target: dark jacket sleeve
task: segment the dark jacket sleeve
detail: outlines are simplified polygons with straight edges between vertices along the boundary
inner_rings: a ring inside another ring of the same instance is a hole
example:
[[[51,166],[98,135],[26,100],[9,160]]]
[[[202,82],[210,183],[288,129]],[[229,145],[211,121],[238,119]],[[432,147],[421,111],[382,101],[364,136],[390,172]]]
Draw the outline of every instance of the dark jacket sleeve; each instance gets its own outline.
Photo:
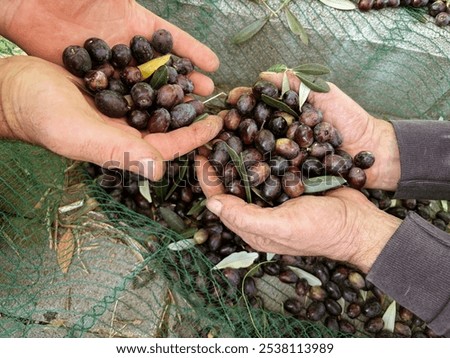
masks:
[[[414,213],[409,213],[406,218],[384,248],[371,269],[367,277],[372,283],[394,299],[401,305],[409,309],[426,322],[438,334],[450,337],[450,235],[434,226]],[[450,122],[426,121],[392,121],[399,144],[402,175],[395,196],[401,198],[450,199]]]

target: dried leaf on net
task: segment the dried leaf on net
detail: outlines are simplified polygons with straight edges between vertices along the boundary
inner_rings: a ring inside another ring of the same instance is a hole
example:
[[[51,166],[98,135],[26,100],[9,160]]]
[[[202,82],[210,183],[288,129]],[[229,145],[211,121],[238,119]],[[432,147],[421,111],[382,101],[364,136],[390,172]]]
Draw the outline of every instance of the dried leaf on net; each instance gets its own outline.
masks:
[[[323,285],[319,278],[304,270],[293,266],[288,266],[288,268],[294,272],[299,278],[302,278],[306,280],[310,286],[319,286]]]
[[[259,254],[255,252],[250,252],[242,251],[233,253],[225,258],[212,268],[217,270],[227,268],[246,268],[252,265],[255,260],[259,257]]]
[[[63,273],[67,273],[72,260],[75,249],[74,237],[71,229],[68,229],[60,238],[56,248],[57,254],[57,261],[60,268]]]
[[[356,5],[352,2],[349,0],[318,0],[321,2],[325,5],[339,10],[354,10],[356,9]]]

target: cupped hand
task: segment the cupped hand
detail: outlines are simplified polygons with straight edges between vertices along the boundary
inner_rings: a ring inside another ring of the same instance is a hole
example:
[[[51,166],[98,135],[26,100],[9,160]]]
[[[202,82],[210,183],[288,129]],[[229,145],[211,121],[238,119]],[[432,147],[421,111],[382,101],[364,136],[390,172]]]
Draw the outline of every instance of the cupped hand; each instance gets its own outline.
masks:
[[[327,93],[320,93],[311,91],[307,101],[322,111],[324,120],[330,123],[341,132],[343,140],[342,149],[354,156],[359,152],[367,150],[373,152],[376,158],[373,166],[366,171],[367,178],[366,187],[388,190],[395,190],[400,177],[400,162],[398,144],[393,127],[389,122],[375,118],[367,113],[364,109],[332,83],[329,83],[331,90]],[[272,82],[281,88],[283,75],[271,72],[262,72],[259,78]],[[290,85],[292,89],[298,91],[300,80],[289,72]]]
[[[196,66],[205,71],[209,72],[217,70],[219,63],[217,56],[207,47],[182,30],[157,16],[132,0],[112,0],[106,1],[94,0],[61,0],[57,1],[37,0],[7,0],[4,6],[5,13],[0,20],[0,33],[17,44],[29,54],[62,65],[62,52],[69,45],[83,45],[84,41],[91,37],[98,37],[103,39],[111,46],[120,43],[128,44],[134,35],[142,35],[149,38],[154,31],[163,28],[171,32],[174,39],[174,46],[173,51],[177,56],[189,58]],[[205,96],[212,93],[214,86],[210,78],[194,71],[189,76],[194,83],[197,94]]]
[[[324,196],[305,195],[288,201],[279,206],[271,208],[262,208],[253,204],[249,204],[237,197],[224,194],[225,190],[217,178],[214,170],[205,157],[196,156],[197,175],[202,188],[208,199],[207,206],[231,230],[237,234],[252,247],[259,251],[290,255],[313,256],[325,256],[333,259],[352,263],[365,272],[369,271],[376,258],[400,224],[400,220],[378,209],[359,192],[353,189],[343,188],[331,191]]]
[[[89,161],[102,166],[112,166],[131,170],[154,180],[161,178],[164,172],[164,161],[183,155],[214,138],[222,127],[222,121],[219,117],[213,116],[184,128],[163,134],[149,134],[145,135],[125,124],[125,120],[109,118],[100,114],[96,109],[91,98],[85,97],[74,83],[75,78],[61,67],[52,63],[30,56],[18,56],[0,60],[0,138],[18,139],[43,146],[59,154],[76,160]]]

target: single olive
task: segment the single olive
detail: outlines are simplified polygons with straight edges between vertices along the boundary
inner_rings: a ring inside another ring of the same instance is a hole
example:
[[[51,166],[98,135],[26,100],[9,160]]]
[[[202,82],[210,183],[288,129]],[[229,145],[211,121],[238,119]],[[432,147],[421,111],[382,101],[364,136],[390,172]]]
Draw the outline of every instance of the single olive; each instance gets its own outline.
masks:
[[[91,70],[92,66],[92,62],[88,52],[85,48],[78,46],[74,45],[72,46],[68,46],[63,52],[63,63],[66,68],[74,75],[78,77],[83,77],[87,71]]]
[[[157,92],[156,102],[157,106],[167,108],[165,109],[170,109],[175,106],[182,103],[184,98],[184,93],[182,89],[179,85],[175,84],[166,84],[160,88]]]
[[[339,175],[346,174],[348,171],[345,160],[344,158],[336,154],[325,155],[323,162],[325,169],[326,174],[329,175]]]
[[[356,167],[352,167],[348,173],[347,176],[347,181],[352,188],[359,189],[363,188],[366,182],[366,175],[364,171],[360,168]]]
[[[402,337],[411,337],[412,333],[411,329],[407,324],[400,322],[396,322],[394,328],[394,333],[395,333]]]
[[[309,152],[311,156],[316,158],[318,159],[322,159],[328,154],[334,154],[334,148],[330,143],[326,142],[321,143],[317,142],[314,142],[309,148]]]
[[[100,64],[107,62],[111,59],[112,54],[111,49],[107,43],[103,40],[98,38],[93,37],[86,40],[84,44],[84,47],[88,52],[90,56],[93,63]]]
[[[301,148],[299,152],[295,158],[290,159],[290,165],[298,168],[301,168],[303,164],[308,158],[309,156],[307,151],[305,148]]]
[[[238,128],[242,118],[237,109],[233,108],[234,109],[229,110],[227,114],[225,116],[223,120],[224,126],[227,130],[234,131]]]
[[[222,180],[223,182],[226,186],[233,181],[239,179],[239,175],[237,169],[233,163],[232,162],[228,162],[225,166],[223,171]]]
[[[357,318],[361,313],[361,307],[358,303],[354,302],[348,305],[346,311],[348,317],[354,319],[352,318]]]
[[[247,172],[248,178],[250,185],[256,187],[263,183],[269,177],[271,170],[270,171],[270,166],[265,162],[258,162],[248,168]]]
[[[289,162],[286,158],[279,156],[275,156],[270,159],[269,163],[271,170],[272,174],[279,176],[282,176],[286,171],[289,166]]]
[[[339,316],[342,312],[342,308],[340,304],[336,301],[335,300],[330,298],[326,298],[324,302],[326,309],[331,315],[335,316]]]
[[[286,135],[286,133],[288,128],[288,124],[285,118],[281,116],[277,116],[272,118],[268,121],[267,126],[266,128],[271,131],[274,135],[274,136],[278,138],[287,136]]]
[[[303,163],[301,167],[302,171],[303,174],[305,178],[310,178],[319,176],[323,174],[324,170],[324,166],[321,161],[315,158],[307,158]]]
[[[138,64],[141,64],[150,61],[154,56],[153,50],[151,45],[149,41],[143,36],[139,35],[135,35],[130,42],[130,48],[133,56]]]
[[[444,12],[447,10],[447,5],[445,1],[439,0],[434,2],[428,6],[428,12],[431,16],[436,17],[439,13]]]
[[[183,90],[184,94],[189,94],[193,92],[194,90],[194,84],[187,76],[180,74],[178,75],[177,76],[176,81],[175,83],[179,85]]]
[[[313,301],[308,307],[306,313],[307,318],[312,321],[318,321],[322,319],[325,316],[326,312],[326,308],[323,302],[317,301]]]
[[[354,160],[354,165],[362,169],[367,169],[371,167],[374,163],[375,162],[375,158],[372,152],[366,151],[362,151],[355,155]]]
[[[130,93],[134,103],[138,108],[143,109],[149,108],[153,103],[156,95],[154,90],[148,83],[144,82],[139,82],[134,85],[131,89]]]
[[[114,91],[108,90],[104,90],[96,93],[94,101],[96,106],[99,111],[107,116],[114,118],[124,117],[130,109],[127,101],[123,96],[118,93]]]
[[[142,74],[138,67],[130,66],[125,66],[120,73],[120,78],[124,84],[129,85],[127,86],[131,87],[135,84],[142,81]]]
[[[287,269],[279,273],[279,280],[285,283],[292,284],[296,284],[299,278],[292,270],[288,269]]]
[[[297,92],[292,90],[288,90],[283,94],[282,101],[292,109],[295,111],[298,111],[299,109],[299,97]]]
[[[310,127],[315,127],[315,126],[323,121],[323,115],[321,111],[311,106],[312,107],[309,107],[300,114],[299,121],[304,124]]]
[[[272,108],[265,103],[263,102],[257,102],[257,103],[254,108],[253,115],[253,119],[255,120],[259,127],[262,127],[266,121],[267,122],[269,120],[272,113]]]
[[[132,59],[132,55],[131,50],[128,45],[122,44],[117,44],[112,47],[111,51],[112,53],[111,58],[111,62],[113,66],[119,69],[122,69],[129,65]]]
[[[312,145],[314,141],[314,137],[312,129],[306,125],[300,123],[294,135],[294,139],[297,144],[302,148],[306,148]]]
[[[260,152],[255,148],[247,148],[241,153],[242,159],[242,161],[244,165],[247,169],[254,164],[263,160],[263,154]]]
[[[209,158],[208,158],[210,162],[214,167],[218,173],[222,173],[226,164],[229,162],[230,158],[226,145],[226,143],[222,141],[219,141],[214,144],[211,152]]]
[[[148,129],[150,133],[166,133],[169,128],[171,119],[170,114],[167,109],[163,108],[159,108],[157,109],[151,113],[148,123]]]
[[[329,297],[335,300],[341,299],[342,295],[341,291],[338,285],[334,282],[330,280],[324,285],[324,288],[328,294]]]
[[[368,300],[370,301],[366,301],[362,308],[362,312],[366,317],[371,318],[379,315],[383,312],[382,311],[381,303],[376,300]]]
[[[256,148],[263,153],[263,154],[272,152],[275,148],[275,137],[273,133],[269,130],[267,129],[261,129],[257,134],[254,141],[255,143]]]
[[[105,74],[108,79],[111,79],[114,74],[115,70],[113,66],[109,63],[104,63],[100,65],[99,65],[92,69],[96,70],[101,71]]]
[[[128,113],[127,118],[127,122],[130,126],[139,130],[141,130],[146,129],[148,125],[149,119],[150,118],[147,112],[143,110],[136,109]]]
[[[106,75],[103,71],[97,70],[90,70],[85,74],[84,79],[85,86],[90,90],[94,92],[96,92],[108,88],[108,83],[109,85],[108,79]]]
[[[383,317],[378,316],[377,317],[373,317],[366,321],[364,325],[364,329],[368,332],[374,334],[380,332],[384,327],[384,322],[382,318]]]
[[[295,286],[295,290],[298,296],[305,296],[308,294],[310,287],[306,279],[298,279]]]
[[[109,80],[108,89],[114,91],[115,91],[123,95],[129,94],[128,93],[128,89],[125,85],[120,79],[110,78]]]
[[[254,97],[259,100],[260,99],[262,94],[266,95],[273,98],[278,98],[278,88],[271,82],[263,80],[259,80],[253,85],[252,90]]]
[[[359,0],[358,3],[358,9],[363,12],[371,10],[373,8],[374,2],[376,0]]]
[[[335,129],[330,123],[326,122],[321,122],[314,127],[314,136],[316,141],[321,143],[325,142],[329,142],[332,138],[334,134],[335,130]]]
[[[244,93],[239,98],[236,104],[236,107],[239,112],[243,115],[250,115],[255,107],[256,105],[256,99],[254,95],[250,94]]]
[[[283,304],[284,310],[290,313],[295,315],[299,313],[303,307],[302,303],[297,299],[293,298],[288,298]]]
[[[187,103],[182,103],[173,107],[170,112],[171,118],[171,122],[170,124],[171,128],[175,129],[187,126],[191,124],[196,117],[196,113],[195,109],[191,104]]]
[[[237,154],[240,154],[243,150],[243,144],[240,138],[236,136],[233,135],[225,141]]]
[[[442,12],[438,14],[437,14],[435,18],[435,24],[438,26],[442,27],[447,26],[450,22],[450,14],[446,12]]]
[[[294,198],[298,197],[304,193],[305,188],[303,184],[301,176],[297,175],[290,171],[288,171],[283,175],[282,180],[282,186],[284,191],[290,198]]]
[[[287,159],[292,159],[296,157],[299,153],[300,152],[300,148],[298,144],[294,141],[290,139],[286,138],[280,138],[276,140],[275,149],[275,153],[278,155],[283,157]]]
[[[268,200],[273,200],[277,199],[280,195],[282,191],[282,186],[281,181],[278,177],[274,175],[270,175],[266,180],[263,185],[262,190],[262,195]]]
[[[349,334],[354,334],[356,331],[356,329],[354,325],[345,319],[342,319],[342,317],[339,321],[339,330],[344,333]]]
[[[168,83],[171,84],[175,84],[177,80],[178,73],[176,69],[171,66],[166,65],[168,73]]]
[[[308,295],[310,299],[315,301],[319,301],[324,302],[327,297],[328,296],[326,290],[321,286],[311,286],[309,289]]]
[[[258,131],[258,128],[255,121],[251,118],[247,118],[240,122],[238,129],[239,135],[244,144],[249,145],[253,143]]]
[[[164,29],[159,29],[153,33],[151,40],[151,45],[154,49],[154,50],[163,55],[167,54],[171,52],[173,47],[173,39],[172,34],[168,31]]]
[[[172,65],[179,74],[186,75],[190,74],[194,69],[194,67],[190,59],[186,58],[179,58],[175,60],[174,61]]]
[[[296,131],[300,124],[299,122],[293,122],[293,123],[289,125],[287,130],[286,133],[286,138],[294,140],[295,135]]]

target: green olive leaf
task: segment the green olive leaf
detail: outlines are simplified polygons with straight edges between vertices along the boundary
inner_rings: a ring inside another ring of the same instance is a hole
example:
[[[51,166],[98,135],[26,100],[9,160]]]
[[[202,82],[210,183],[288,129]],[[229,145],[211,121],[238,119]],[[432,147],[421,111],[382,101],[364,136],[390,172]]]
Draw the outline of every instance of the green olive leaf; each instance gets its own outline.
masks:
[[[311,91],[311,89],[304,84],[305,83],[301,82],[299,88],[299,111],[301,112],[302,107],[306,101]]]
[[[274,206],[273,202],[272,202],[264,197],[262,194],[261,190],[258,189],[254,187],[251,188],[251,189],[255,195],[256,195],[262,200],[269,205],[273,207]]]
[[[291,11],[288,7],[285,7],[284,10],[288,24],[288,25],[290,29],[294,34],[299,36],[300,40],[306,45],[308,45],[309,41],[308,36],[304,28],[298,19]]]
[[[396,301],[392,301],[392,302],[386,310],[382,318],[384,322],[384,329],[391,332],[394,332],[395,327],[396,309]]]
[[[169,183],[166,177],[165,177],[159,181],[153,182],[152,183],[152,189],[156,196],[159,202],[160,203],[164,202],[167,192],[169,189]]]
[[[256,252],[252,252],[242,251],[233,253],[226,257],[215,266],[211,270],[218,270],[226,268],[236,268],[234,269],[242,268],[246,268],[252,265],[253,263],[260,255]]]
[[[167,201],[175,191],[183,180],[187,172],[189,165],[189,164],[188,160],[181,160],[180,165],[179,174],[177,178],[174,182],[171,188],[165,197],[165,201]]]
[[[282,85],[281,94],[281,99],[285,93],[290,90],[290,85],[288,75],[286,70],[283,75]]]
[[[405,7],[405,11],[412,17],[418,21],[422,23],[426,23],[427,22],[427,18],[424,15],[425,11],[424,13],[423,8]]]
[[[242,29],[234,36],[233,35],[232,42],[234,44],[241,44],[249,40],[259,32],[269,20],[269,16],[268,16],[258,19]]]
[[[208,113],[204,113],[200,115],[195,118],[193,122],[194,123],[201,121],[207,118],[210,114]]]
[[[303,64],[295,67],[291,70],[298,72],[301,72],[306,75],[315,75],[313,76],[330,74],[330,72],[331,72],[329,68],[323,65],[311,63],[307,63],[309,64]]]
[[[206,199],[199,201],[191,207],[191,208],[186,215],[188,216],[192,216],[196,217],[201,214],[204,209],[206,205]]]
[[[318,92],[325,92],[323,93],[329,92],[330,88],[328,84],[323,80],[319,78],[315,78],[312,76],[306,75],[302,72],[294,71],[295,75],[308,87],[313,91]]]
[[[198,228],[194,227],[189,227],[191,228],[188,228],[181,233],[181,235],[184,239],[188,239],[193,238],[194,234],[198,231]]]
[[[323,285],[319,278],[304,270],[293,266],[288,266],[288,268],[294,272],[299,278],[302,278],[306,280],[310,286],[319,286]]]
[[[157,90],[163,86],[168,83],[169,74],[168,73],[168,69],[166,65],[164,65],[157,69],[153,75],[150,81],[150,85],[153,89]]]
[[[231,158],[238,172],[238,173],[242,180],[245,189],[247,201],[248,203],[252,203],[252,198],[250,182],[249,181],[247,171],[243,162],[243,159],[241,155],[236,153],[237,152],[226,143],[225,144],[227,151]]]
[[[356,5],[352,2],[348,0],[320,0],[321,2],[327,6],[340,10],[352,10],[356,9]]]
[[[160,207],[159,210],[160,214],[164,221],[168,224],[169,228],[175,231],[175,232],[182,233],[186,228],[186,226],[184,222],[180,216],[179,216],[173,211],[168,208],[164,207]]]
[[[261,98],[267,105],[268,105],[290,114],[297,118],[300,116],[293,110],[283,102],[273,98],[262,93]]]
[[[280,73],[285,71],[289,68],[286,65],[282,64],[276,64],[267,69],[267,72],[271,72]]]
[[[305,193],[308,194],[323,192],[329,190],[340,187],[348,182],[344,178],[335,176],[321,176],[319,177],[311,178],[303,180],[303,183],[305,187]]]

